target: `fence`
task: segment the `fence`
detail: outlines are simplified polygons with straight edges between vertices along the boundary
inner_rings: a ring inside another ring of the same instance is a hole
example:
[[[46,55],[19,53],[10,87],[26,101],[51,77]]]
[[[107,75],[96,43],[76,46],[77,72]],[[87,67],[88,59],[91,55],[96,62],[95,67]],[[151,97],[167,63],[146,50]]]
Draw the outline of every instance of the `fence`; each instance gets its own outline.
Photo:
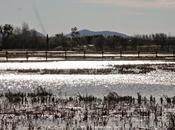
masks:
[[[80,59],[78,60],[85,59],[109,59],[107,58],[114,59],[173,59],[174,61],[175,57],[175,52],[166,53],[164,52],[150,52],[132,51],[123,51],[113,52],[95,51],[1,51],[0,54],[0,61],[6,61],[18,59],[18,60],[27,61],[34,59],[38,61],[43,60],[47,61],[50,60],[57,60]]]

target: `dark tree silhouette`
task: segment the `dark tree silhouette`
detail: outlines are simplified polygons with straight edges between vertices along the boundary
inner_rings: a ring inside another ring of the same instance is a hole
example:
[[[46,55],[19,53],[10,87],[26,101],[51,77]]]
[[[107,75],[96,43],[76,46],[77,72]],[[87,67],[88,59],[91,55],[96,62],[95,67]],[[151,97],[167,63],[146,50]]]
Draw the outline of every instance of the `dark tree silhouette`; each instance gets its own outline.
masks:
[[[150,52],[154,51],[173,52],[175,53],[175,37],[169,37],[165,34],[161,33],[148,35],[138,35],[131,37],[126,37],[126,38],[119,36],[107,36],[109,37],[103,36],[81,36],[77,28],[78,27],[75,27],[71,29],[71,37],[67,36],[63,34],[57,34],[53,36],[49,37],[49,50],[59,50],[66,51],[70,50],[83,51],[111,51],[115,52],[124,51],[143,51]],[[25,49],[32,50],[46,50],[47,46],[46,42],[47,37],[44,35],[33,29],[30,29],[27,23],[23,23],[21,27],[17,27],[13,28],[13,26],[9,24],[7,24],[0,26],[0,45],[1,49],[16,49],[27,50]]]
[[[71,28],[71,34],[72,38],[76,38],[80,36],[78,35],[80,35],[77,27],[73,27],[75,28]]]
[[[0,26],[0,32],[2,39],[1,47],[2,49],[6,49],[6,43],[8,39],[10,36],[10,34],[11,36],[13,32],[13,28],[12,25],[8,24],[3,25],[5,26]]]

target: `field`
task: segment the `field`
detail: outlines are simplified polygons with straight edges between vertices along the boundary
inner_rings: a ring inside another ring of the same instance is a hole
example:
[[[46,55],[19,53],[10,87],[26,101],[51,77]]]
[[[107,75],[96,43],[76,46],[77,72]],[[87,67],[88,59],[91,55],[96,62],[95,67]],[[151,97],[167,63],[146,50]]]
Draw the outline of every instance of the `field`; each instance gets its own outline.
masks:
[[[136,98],[129,96],[119,96],[116,92],[111,92],[107,95],[102,98],[98,98],[90,95],[83,96],[79,94],[73,97],[66,97],[59,95],[54,95],[41,87],[39,87],[32,93],[13,93],[9,92],[1,94],[1,98],[0,99],[1,103],[0,107],[1,127],[2,130],[6,129],[10,129],[14,130],[18,129],[29,130],[39,129],[50,130],[59,130],[66,129],[72,130],[77,129],[81,130],[85,129],[88,130],[110,129],[108,130],[134,129],[132,130],[141,129],[145,130],[148,129],[157,129],[161,130],[174,128],[175,115],[174,112],[175,97],[168,97],[166,96],[162,97],[157,101],[155,97],[151,96],[148,98],[143,96],[138,93]]]
[[[163,130],[167,129],[174,130],[175,112],[175,64],[173,61],[147,60],[124,61],[75,61],[23,62],[4,62],[0,63],[0,125],[0,129],[15,130],[68,130],[97,130],[101,129],[110,130],[115,130],[130,129],[135,130],[140,129]]]

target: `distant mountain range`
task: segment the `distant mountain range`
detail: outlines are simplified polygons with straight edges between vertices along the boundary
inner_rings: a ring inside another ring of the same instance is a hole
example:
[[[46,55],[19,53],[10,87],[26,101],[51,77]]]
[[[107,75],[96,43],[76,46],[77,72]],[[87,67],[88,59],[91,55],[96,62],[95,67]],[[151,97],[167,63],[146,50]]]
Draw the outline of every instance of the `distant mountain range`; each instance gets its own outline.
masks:
[[[80,30],[79,32],[81,37],[84,36],[92,36],[103,35],[104,37],[111,36],[119,36],[124,38],[128,38],[129,36],[125,34],[117,32],[107,31],[94,31],[83,29],[85,30]],[[65,36],[71,37],[71,33],[70,33]]]
[[[83,29],[85,30],[80,30],[79,33],[80,33],[80,37],[87,36],[96,36],[101,35],[105,37],[112,36],[119,36],[125,38],[129,38],[129,36],[123,33],[116,32],[110,31],[94,31]],[[34,34],[39,37],[44,37],[46,36],[42,33],[35,30],[31,30],[31,32],[34,36]],[[71,37],[71,33],[70,33],[64,36]],[[2,37],[0,33],[0,41]]]

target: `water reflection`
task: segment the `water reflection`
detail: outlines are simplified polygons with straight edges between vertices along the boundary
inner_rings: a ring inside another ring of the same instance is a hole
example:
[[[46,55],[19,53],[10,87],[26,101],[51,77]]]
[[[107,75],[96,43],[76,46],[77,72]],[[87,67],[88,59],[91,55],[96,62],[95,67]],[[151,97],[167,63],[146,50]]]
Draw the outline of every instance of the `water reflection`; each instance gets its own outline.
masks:
[[[6,91],[9,89],[15,91],[23,91],[23,92],[32,90],[39,86],[41,86],[51,90],[56,94],[62,92],[60,93],[65,94],[69,96],[75,95],[79,92],[83,94],[92,94],[98,96],[102,96],[112,91],[114,91],[122,95],[130,95],[135,96],[137,92],[141,92],[143,95],[147,95],[150,96],[151,94],[155,96],[160,96],[165,95],[174,96],[175,86],[175,72],[167,72],[162,70],[158,70],[145,74],[126,74],[104,75],[52,75],[46,74],[48,75],[32,74],[18,74],[12,73],[8,74],[0,74],[0,87],[1,91]]]

